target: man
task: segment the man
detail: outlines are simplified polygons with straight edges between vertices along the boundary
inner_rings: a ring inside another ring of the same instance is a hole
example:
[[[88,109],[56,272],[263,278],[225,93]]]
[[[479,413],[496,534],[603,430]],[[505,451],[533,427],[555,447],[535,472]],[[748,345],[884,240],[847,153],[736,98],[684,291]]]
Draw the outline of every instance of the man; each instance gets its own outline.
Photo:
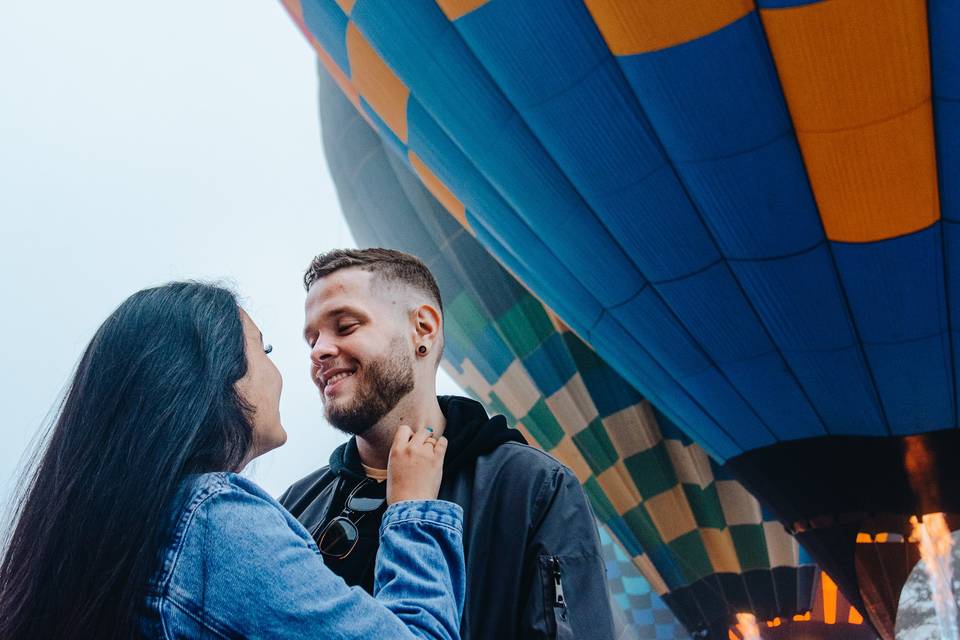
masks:
[[[311,374],[321,393],[327,421],[353,438],[333,452],[329,464],[291,486],[279,500],[311,531],[329,567],[351,584],[372,590],[388,455],[394,432],[402,424],[416,431],[427,428],[449,440],[439,498],[459,503],[465,511],[464,539],[468,584],[461,630],[464,639],[614,638],[613,624],[595,520],[579,484],[571,471],[546,454],[526,445],[520,432],[508,427],[503,416],[488,417],[479,403],[462,397],[436,397],[436,374],[443,348],[442,302],[436,282],[426,266],[414,256],[386,249],[334,250],[315,258],[303,278],[307,290],[304,336],[311,349]]]

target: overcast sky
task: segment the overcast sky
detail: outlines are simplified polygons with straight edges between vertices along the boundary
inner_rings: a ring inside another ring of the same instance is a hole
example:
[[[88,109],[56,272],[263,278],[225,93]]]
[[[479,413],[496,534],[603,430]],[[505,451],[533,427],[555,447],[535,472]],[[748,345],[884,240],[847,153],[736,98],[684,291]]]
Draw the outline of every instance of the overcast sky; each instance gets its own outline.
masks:
[[[321,465],[343,437],[323,422],[319,397],[307,374],[307,350],[301,339],[303,293],[299,278],[314,253],[353,243],[341,214],[320,145],[314,57],[277,0],[173,0],[159,4],[110,0],[32,2],[9,0],[0,3],[0,262],[2,275],[0,401],[5,416],[0,425],[0,505],[8,501],[15,471],[97,326],[127,295],[144,287],[179,278],[227,278],[245,297],[247,309],[275,348],[273,356],[285,378],[281,409],[289,443],[255,463],[251,475],[276,496],[292,481]],[[455,384],[442,375],[441,392],[455,392]]]

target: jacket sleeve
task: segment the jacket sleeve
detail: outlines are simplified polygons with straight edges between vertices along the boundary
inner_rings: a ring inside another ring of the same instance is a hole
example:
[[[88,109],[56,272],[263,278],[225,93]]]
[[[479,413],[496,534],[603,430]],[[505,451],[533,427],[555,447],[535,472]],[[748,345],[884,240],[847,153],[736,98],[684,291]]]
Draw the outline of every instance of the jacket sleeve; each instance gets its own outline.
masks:
[[[173,603],[168,611],[184,613],[218,636],[285,639],[322,638],[352,639],[385,638],[457,640],[465,583],[462,537],[462,509],[453,503],[437,501],[398,502],[387,509],[381,529],[383,540],[378,559],[377,580],[383,582],[374,598],[359,588],[352,588],[326,567],[309,534],[285,515],[277,504],[244,491],[230,490],[211,496],[195,513],[185,533],[167,596]]]
[[[393,504],[384,515],[381,525],[380,544],[377,557],[373,592],[377,600],[410,627],[427,629],[440,627],[436,637],[458,638],[461,618],[465,599],[466,578],[462,536],[462,510],[460,506],[449,502],[431,501],[411,501]],[[446,544],[438,544],[437,538],[445,538]]]
[[[550,640],[565,640],[569,638],[580,640],[607,640],[616,637],[605,570],[595,518],[580,484],[572,472],[565,467],[559,465],[542,485],[536,502],[540,507],[527,551],[526,582],[532,586],[522,617],[520,637]]]

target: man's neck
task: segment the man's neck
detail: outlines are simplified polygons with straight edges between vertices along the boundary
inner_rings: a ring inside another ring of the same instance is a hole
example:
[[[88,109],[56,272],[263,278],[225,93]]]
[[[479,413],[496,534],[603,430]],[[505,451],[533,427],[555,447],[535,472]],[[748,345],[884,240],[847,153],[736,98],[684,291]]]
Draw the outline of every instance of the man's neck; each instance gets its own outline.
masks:
[[[401,425],[408,425],[416,432],[427,427],[433,428],[434,437],[440,437],[443,433],[446,423],[435,394],[435,390],[431,388],[429,392],[417,397],[412,393],[368,431],[356,438],[358,453],[363,464],[376,469],[386,469],[390,450],[397,428]]]

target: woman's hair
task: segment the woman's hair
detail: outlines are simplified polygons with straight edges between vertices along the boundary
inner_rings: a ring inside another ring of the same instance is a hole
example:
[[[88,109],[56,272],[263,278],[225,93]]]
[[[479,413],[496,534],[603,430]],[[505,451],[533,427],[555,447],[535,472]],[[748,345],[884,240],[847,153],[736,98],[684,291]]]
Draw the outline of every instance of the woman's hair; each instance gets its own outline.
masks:
[[[16,520],[0,569],[0,640],[79,638],[126,638],[139,635],[138,620],[146,600],[150,579],[159,567],[161,553],[169,537],[178,490],[188,474],[239,469],[250,448],[253,435],[249,408],[234,386],[246,373],[243,327],[235,294],[221,287],[198,283],[178,282],[138,292],[127,299],[102,324],[84,352],[42,453],[38,454],[13,512]]]

